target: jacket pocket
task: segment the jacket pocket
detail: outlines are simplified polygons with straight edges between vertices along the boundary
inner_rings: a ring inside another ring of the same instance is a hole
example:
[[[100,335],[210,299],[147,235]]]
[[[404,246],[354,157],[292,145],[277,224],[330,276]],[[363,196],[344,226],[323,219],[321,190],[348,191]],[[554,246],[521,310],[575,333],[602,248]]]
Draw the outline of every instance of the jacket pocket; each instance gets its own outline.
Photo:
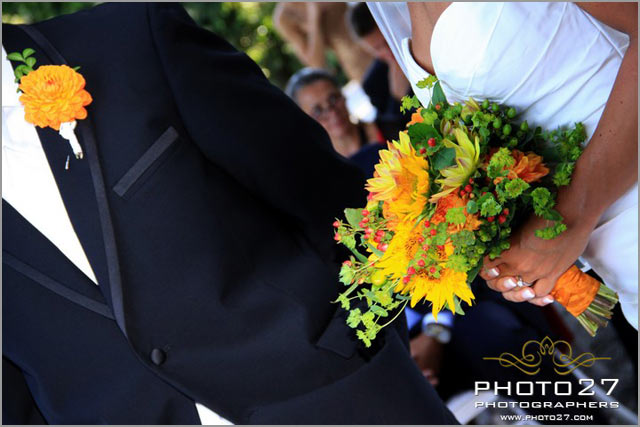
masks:
[[[162,160],[166,158],[171,148],[175,145],[179,138],[177,131],[171,125],[151,146],[118,181],[112,188],[114,192],[124,199],[128,199],[133,193],[145,180],[144,176],[148,176],[162,164]]]

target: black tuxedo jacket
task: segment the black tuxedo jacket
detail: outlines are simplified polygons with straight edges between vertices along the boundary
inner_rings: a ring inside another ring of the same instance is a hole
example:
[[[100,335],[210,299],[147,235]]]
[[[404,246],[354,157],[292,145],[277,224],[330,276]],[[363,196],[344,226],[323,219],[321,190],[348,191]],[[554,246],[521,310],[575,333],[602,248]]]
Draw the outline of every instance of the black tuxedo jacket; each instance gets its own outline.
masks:
[[[455,423],[454,419],[410,359],[400,328],[388,328],[373,351],[362,351],[336,308],[338,264],[330,225],[344,207],[363,204],[363,177],[333,151],[324,131],[266,79],[251,60],[218,37],[197,27],[179,5],[143,4],[109,4],[29,26],[3,25],[3,43],[8,53],[34,47],[37,65],[66,63],[80,68],[93,99],[88,119],[79,121],[77,131],[86,159],[71,160],[69,170],[63,170],[70,146],[51,129],[37,130],[74,227],[100,284],[96,287],[66,257],[9,205],[3,201],[3,311],[4,423],[43,421],[54,423],[198,423],[193,401],[200,402],[235,423]]]

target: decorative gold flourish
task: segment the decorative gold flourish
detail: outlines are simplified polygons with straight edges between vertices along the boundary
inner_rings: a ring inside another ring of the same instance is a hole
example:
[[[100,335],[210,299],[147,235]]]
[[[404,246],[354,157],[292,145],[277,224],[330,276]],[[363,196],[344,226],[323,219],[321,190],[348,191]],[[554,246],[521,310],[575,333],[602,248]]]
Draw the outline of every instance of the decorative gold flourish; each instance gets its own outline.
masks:
[[[579,367],[591,367],[598,360],[610,360],[610,357],[596,357],[591,353],[583,353],[574,358],[571,346],[567,341],[563,340],[552,341],[547,335],[542,341],[532,340],[527,341],[523,346],[521,352],[521,358],[507,352],[503,352],[499,357],[484,357],[483,360],[496,360],[504,367],[514,367],[528,375],[535,375],[540,372],[543,357],[551,356],[554,366],[554,371],[559,375],[568,375],[574,370]],[[539,345],[532,350],[527,347],[535,344]]]

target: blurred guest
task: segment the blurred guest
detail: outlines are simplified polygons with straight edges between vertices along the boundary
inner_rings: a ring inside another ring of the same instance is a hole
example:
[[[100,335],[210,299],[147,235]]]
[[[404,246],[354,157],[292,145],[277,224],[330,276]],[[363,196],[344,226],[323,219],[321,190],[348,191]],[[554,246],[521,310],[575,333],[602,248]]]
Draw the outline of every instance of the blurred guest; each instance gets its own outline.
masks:
[[[348,22],[354,38],[362,48],[376,58],[368,68],[363,79],[362,87],[378,111],[376,122],[387,140],[396,139],[399,131],[403,129],[410,118],[410,113],[404,114],[400,112],[400,99],[406,95],[412,95],[411,86],[398,64],[384,37],[380,31],[368,8],[366,3],[358,3],[348,12]]]
[[[322,69],[310,68],[304,68],[293,75],[287,84],[286,93],[310,116],[323,126],[329,135],[334,148],[338,153],[351,160],[369,177],[373,175],[374,167],[378,160],[378,150],[384,147],[378,141],[371,141],[361,124],[355,124],[350,121],[344,97],[335,78],[328,72]]]
[[[340,65],[347,77],[351,80],[361,81],[373,58],[363,48],[353,41],[346,24],[346,16],[348,5],[344,2],[292,2],[290,3],[279,3],[276,7],[274,13],[274,25],[284,39],[291,44],[298,57],[305,65],[316,68],[327,68],[326,54],[329,49],[335,54]]]

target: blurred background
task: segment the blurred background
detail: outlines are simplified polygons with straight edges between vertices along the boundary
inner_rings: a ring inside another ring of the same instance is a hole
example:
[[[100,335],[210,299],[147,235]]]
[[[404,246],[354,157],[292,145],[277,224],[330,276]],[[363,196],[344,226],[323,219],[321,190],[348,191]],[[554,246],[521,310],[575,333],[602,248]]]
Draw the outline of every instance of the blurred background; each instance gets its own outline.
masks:
[[[275,30],[273,23],[273,14],[276,3],[270,2],[245,2],[203,3],[183,3],[184,7],[198,24],[220,35],[240,50],[244,51],[260,66],[267,77],[276,85],[283,88],[290,76],[302,66],[291,47],[287,45]],[[15,24],[35,22],[51,18],[58,15],[71,13],[97,5],[97,2],[20,2],[16,3],[2,2],[2,21]],[[334,69],[340,68],[335,58],[329,55],[329,59]]]

